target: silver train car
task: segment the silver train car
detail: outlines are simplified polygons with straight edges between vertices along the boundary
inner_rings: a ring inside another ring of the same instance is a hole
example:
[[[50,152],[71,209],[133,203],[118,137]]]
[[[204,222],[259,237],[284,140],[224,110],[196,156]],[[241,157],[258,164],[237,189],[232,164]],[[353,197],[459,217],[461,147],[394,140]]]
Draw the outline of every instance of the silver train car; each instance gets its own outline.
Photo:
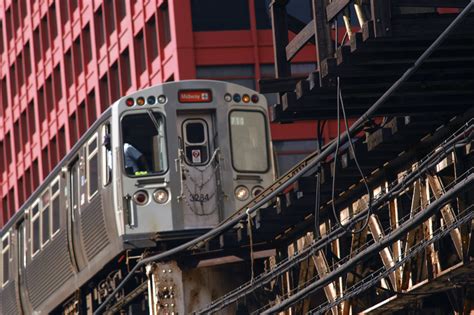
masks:
[[[163,84],[148,88],[119,99],[98,119],[1,231],[1,267],[0,314],[45,314],[58,312],[68,314],[76,313],[78,302],[66,303],[107,266],[121,263],[127,249],[160,251],[160,242],[185,233],[193,234],[213,227],[247,202],[275,178],[265,97],[252,90],[235,84],[215,81],[191,80]],[[90,311],[102,300],[95,295],[90,301],[83,301]]]

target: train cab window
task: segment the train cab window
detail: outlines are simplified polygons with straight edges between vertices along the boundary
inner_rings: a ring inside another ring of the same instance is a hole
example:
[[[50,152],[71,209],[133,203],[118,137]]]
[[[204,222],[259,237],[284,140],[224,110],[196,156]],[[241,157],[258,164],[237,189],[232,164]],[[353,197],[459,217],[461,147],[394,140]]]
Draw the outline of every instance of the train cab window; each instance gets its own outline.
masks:
[[[233,166],[236,171],[247,172],[265,172],[269,169],[268,142],[268,136],[266,130],[266,121],[263,113],[256,111],[249,111],[235,110],[230,113],[230,128],[231,140],[232,160]]]
[[[195,165],[203,165],[207,163],[209,159],[208,127],[205,121],[200,119],[192,119],[184,121],[183,125],[184,133],[184,149],[186,161],[188,164]]]
[[[40,249],[40,219],[39,202],[38,202],[32,206],[31,211],[31,229],[32,249],[32,258]]]
[[[96,133],[93,138],[88,142],[87,147],[87,181],[88,195],[89,201],[98,191],[98,179],[99,181],[98,174],[98,138]]]
[[[52,230],[53,236],[60,228],[60,195],[59,176],[53,183],[51,187],[51,198],[52,220]]]
[[[160,174],[167,170],[167,165],[166,144],[164,118],[160,113],[153,112],[150,110],[145,113],[129,114],[122,118],[122,132],[123,158],[125,173],[130,176],[142,176]]]
[[[48,188],[43,194],[41,198],[41,209],[42,235],[42,239],[41,244],[44,245],[49,241],[50,237],[50,192]]]
[[[3,266],[2,281],[2,285],[5,285],[9,280],[9,269],[11,259],[10,250],[10,236],[8,232],[2,239],[2,262]]]

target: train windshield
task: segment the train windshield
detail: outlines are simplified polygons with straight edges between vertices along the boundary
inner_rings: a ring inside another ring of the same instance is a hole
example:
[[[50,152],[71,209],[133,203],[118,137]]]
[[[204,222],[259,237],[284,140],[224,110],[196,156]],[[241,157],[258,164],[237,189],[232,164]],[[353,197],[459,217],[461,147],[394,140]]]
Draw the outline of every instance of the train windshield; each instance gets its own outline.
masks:
[[[230,131],[231,137],[232,159],[235,170],[245,172],[266,172],[269,167],[268,148],[267,144],[268,142],[266,130],[266,122],[263,113],[255,111],[245,111],[235,110],[230,113]]]
[[[123,117],[122,122],[123,158],[125,171],[128,176],[144,176],[162,173],[167,170],[167,163],[165,129],[163,116],[150,110],[145,112],[129,114]]]

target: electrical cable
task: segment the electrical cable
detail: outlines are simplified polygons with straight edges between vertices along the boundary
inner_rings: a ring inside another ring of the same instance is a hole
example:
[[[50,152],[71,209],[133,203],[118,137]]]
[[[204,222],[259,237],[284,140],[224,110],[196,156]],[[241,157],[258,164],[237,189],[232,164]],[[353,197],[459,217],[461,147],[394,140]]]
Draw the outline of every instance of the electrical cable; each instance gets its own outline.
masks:
[[[336,149],[334,155],[334,164],[332,180],[331,199],[331,206],[334,218],[337,224],[338,224],[348,233],[354,234],[358,234],[362,232],[367,228],[372,211],[371,208],[372,201],[371,194],[366,178],[363,173],[357,159],[350,134],[348,132],[348,140],[349,146],[353,154],[354,160],[357,167],[365,185],[369,199],[368,204],[368,208],[367,217],[364,223],[361,228],[352,231],[345,227],[339,219],[337,213],[335,206],[335,184],[337,165],[337,159],[339,151],[340,141],[340,108],[342,109],[345,125],[346,131],[350,130],[349,129],[347,119],[343,103],[339,77],[337,77],[337,135]]]

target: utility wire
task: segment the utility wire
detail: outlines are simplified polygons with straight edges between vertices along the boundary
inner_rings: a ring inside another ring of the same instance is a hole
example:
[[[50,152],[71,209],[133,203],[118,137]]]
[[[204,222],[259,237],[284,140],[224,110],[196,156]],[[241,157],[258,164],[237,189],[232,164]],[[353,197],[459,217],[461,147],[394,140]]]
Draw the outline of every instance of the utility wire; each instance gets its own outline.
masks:
[[[338,134],[337,138],[336,149],[334,155],[334,164],[332,180],[331,199],[331,203],[333,214],[335,220],[347,233],[358,234],[362,232],[367,228],[372,211],[371,208],[372,201],[371,194],[366,178],[362,171],[355,152],[350,134],[348,134],[348,139],[349,147],[352,152],[356,166],[361,176],[368,194],[369,201],[368,202],[368,208],[367,217],[362,227],[356,230],[352,231],[346,228],[339,219],[335,206],[335,185],[337,170],[337,161],[339,151],[340,139],[340,108],[342,109],[343,117],[345,125],[346,131],[350,129],[349,128],[346,114],[342,97],[342,94],[340,86],[340,79],[341,78],[337,77],[337,134]]]

